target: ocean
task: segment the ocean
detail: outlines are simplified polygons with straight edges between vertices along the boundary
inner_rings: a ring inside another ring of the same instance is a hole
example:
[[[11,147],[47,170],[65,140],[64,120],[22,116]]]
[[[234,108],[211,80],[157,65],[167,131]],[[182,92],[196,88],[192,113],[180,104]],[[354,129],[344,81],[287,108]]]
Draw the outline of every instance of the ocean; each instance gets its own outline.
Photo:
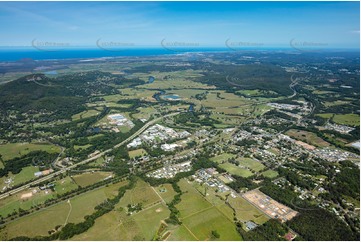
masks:
[[[131,49],[117,50],[89,49],[75,49],[59,50],[49,51],[33,49],[10,49],[0,48],[0,61],[17,61],[23,59],[43,60],[60,59],[92,58],[111,57],[134,56],[147,56],[166,55],[183,54],[193,52],[211,52],[230,51],[229,49],[223,48],[180,49],[173,50],[161,48],[137,48]]]

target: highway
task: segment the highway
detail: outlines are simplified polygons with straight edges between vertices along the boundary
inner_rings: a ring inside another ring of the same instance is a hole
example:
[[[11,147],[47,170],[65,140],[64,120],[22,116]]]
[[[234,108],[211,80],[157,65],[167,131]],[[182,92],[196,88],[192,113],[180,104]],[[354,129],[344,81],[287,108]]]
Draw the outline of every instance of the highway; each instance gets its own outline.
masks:
[[[77,166],[85,164],[95,160],[110,152],[114,149],[118,148],[123,145],[130,142],[132,140],[138,136],[143,132],[149,127],[164,118],[174,116],[180,113],[181,112],[176,112],[174,113],[168,114],[150,121],[143,126],[143,127],[138,130],[132,135],[120,143],[116,145],[112,148],[106,150],[100,153],[80,162],[70,166],[64,168],[58,171],[52,173],[46,176],[40,178],[27,184],[9,191],[5,192],[5,193],[0,195],[0,199],[2,199],[8,197],[9,195],[17,193],[23,190],[27,189],[31,186],[41,183],[61,174],[66,172],[67,171],[77,167]]]

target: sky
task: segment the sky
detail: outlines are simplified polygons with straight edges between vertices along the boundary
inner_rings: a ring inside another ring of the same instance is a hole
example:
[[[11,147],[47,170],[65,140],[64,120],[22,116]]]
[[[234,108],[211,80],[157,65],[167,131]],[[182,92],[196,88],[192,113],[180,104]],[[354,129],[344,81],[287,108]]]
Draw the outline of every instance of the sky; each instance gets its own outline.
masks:
[[[355,2],[0,2],[0,46],[11,46],[52,45],[102,47],[121,45],[162,47],[162,45],[173,46],[221,47],[227,45],[235,46],[242,45],[271,47],[295,45],[326,46],[330,48],[359,48],[360,38],[360,2]]]

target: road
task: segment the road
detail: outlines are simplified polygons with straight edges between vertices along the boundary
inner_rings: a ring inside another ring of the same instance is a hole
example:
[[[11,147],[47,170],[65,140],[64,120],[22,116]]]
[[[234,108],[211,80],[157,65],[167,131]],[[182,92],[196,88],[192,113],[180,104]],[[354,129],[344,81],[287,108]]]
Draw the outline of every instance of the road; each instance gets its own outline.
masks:
[[[2,199],[8,197],[9,195],[17,193],[23,190],[27,189],[31,186],[39,184],[63,173],[64,173],[69,170],[76,168],[77,166],[85,164],[95,160],[110,152],[114,149],[118,148],[123,145],[129,142],[138,136],[143,132],[150,126],[154,124],[164,118],[174,116],[180,113],[181,112],[176,112],[174,113],[168,114],[150,121],[132,135],[120,143],[111,148],[100,153],[80,162],[70,166],[64,168],[60,170],[43,177],[40,178],[27,184],[9,191],[5,192],[5,193],[0,195],[0,199]]]
[[[294,85],[295,87],[298,83],[296,79],[293,79],[294,74],[293,76],[292,74],[291,79],[291,85],[290,83],[289,87],[293,92],[294,93],[290,96],[288,97],[291,98],[292,98],[297,95],[297,91],[295,90]]]

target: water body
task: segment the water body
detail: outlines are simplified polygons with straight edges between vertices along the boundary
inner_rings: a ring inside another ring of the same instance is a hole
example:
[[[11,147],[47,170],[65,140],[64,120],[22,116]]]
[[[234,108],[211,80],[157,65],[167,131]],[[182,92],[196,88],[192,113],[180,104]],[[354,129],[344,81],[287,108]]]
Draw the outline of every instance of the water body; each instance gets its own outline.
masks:
[[[181,100],[181,99],[178,95],[172,94],[168,95],[162,95],[161,98],[169,100]]]
[[[155,79],[153,76],[149,76],[148,83],[152,83],[156,80]]]
[[[39,50],[31,48],[16,49],[14,48],[0,48],[0,61],[15,61],[23,59],[28,58],[36,60],[57,59],[65,59],[88,58],[115,57],[132,56],[145,56],[170,55],[176,55],[189,53],[204,52],[211,52],[230,51],[229,49],[223,48],[207,48],[187,49],[181,50],[183,49],[178,48],[174,51],[163,48],[139,48],[119,50],[86,49],[85,48],[79,49],[66,49],[53,51]]]
[[[163,90],[158,91],[160,92],[155,93],[152,97],[158,101],[160,101],[160,96],[165,94],[166,92]]]
[[[58,74],[57,71],[53,70],[55,71],[50,71],[44,72],[44,74],[49,75],[57,75]]]

